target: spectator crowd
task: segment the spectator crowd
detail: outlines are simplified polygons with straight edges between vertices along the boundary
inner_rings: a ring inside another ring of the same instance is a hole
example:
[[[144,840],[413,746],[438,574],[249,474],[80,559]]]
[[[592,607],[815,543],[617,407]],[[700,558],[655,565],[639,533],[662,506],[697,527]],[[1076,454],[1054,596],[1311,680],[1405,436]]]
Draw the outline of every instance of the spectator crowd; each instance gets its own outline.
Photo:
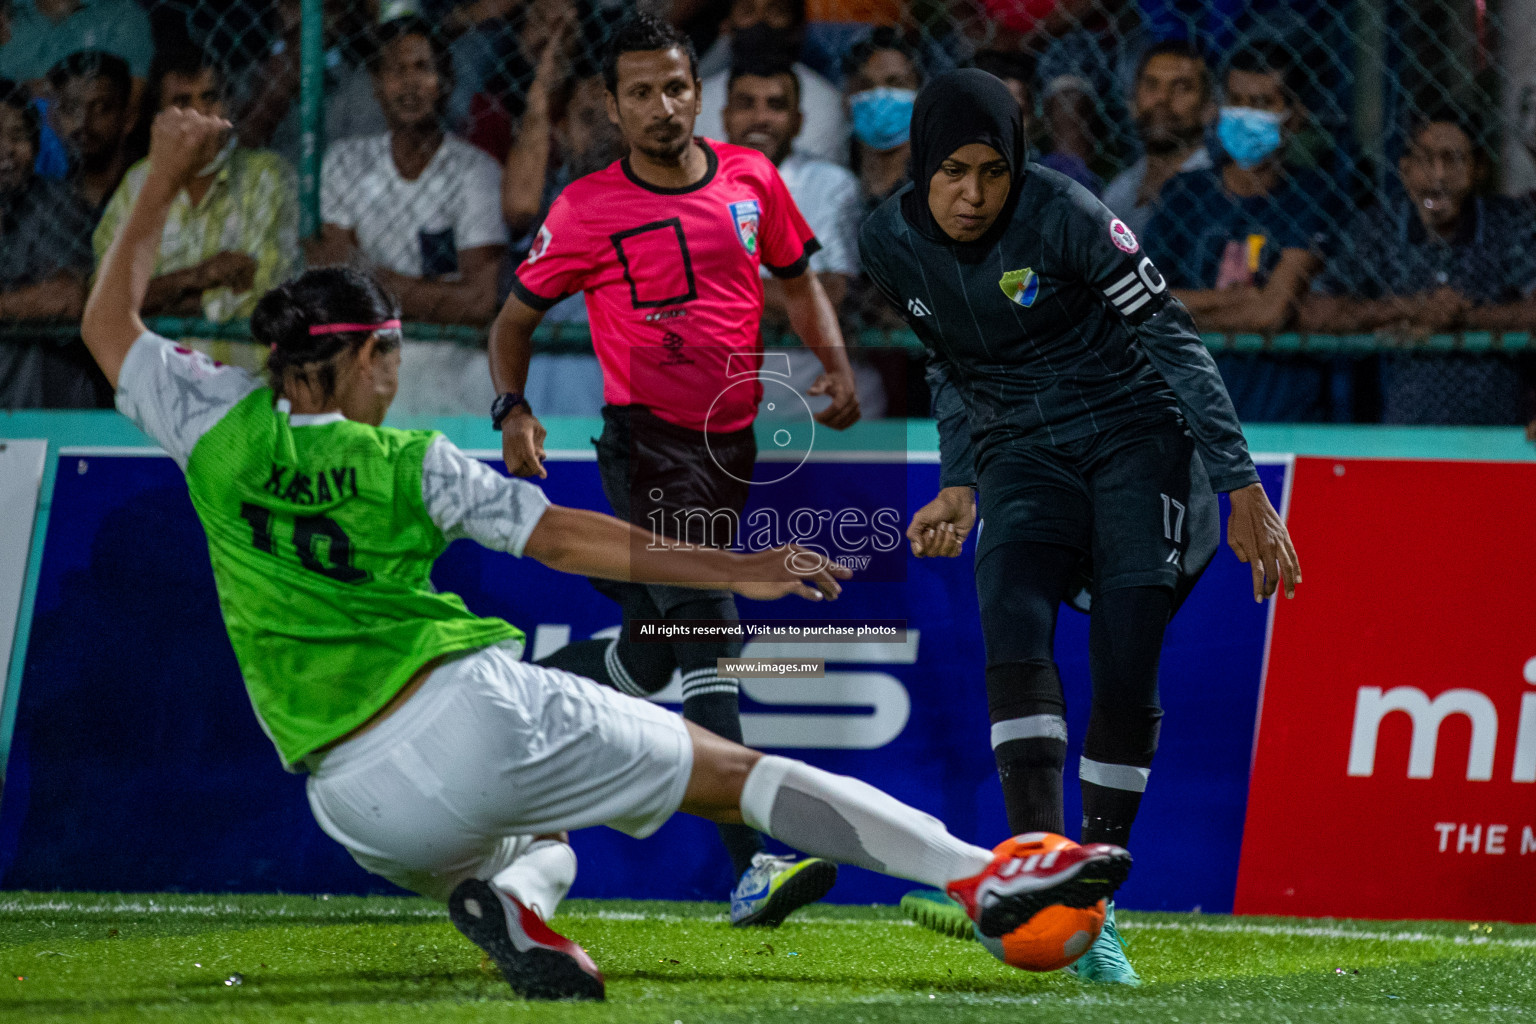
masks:
[[[1472,105],[1444,88],[1403,115],[1378,167],[1363,159],[1340,115],[1340,82],[1308,56],[1328,0],[1229,0],[1192,6],[1179,0],[965,0],[966,17],[943,17],[945,5],[887,0],[673,0],[665,9],[698,42],[702,137],[757,149],[773,161],[823,247],[810,261],[853,343],[900,322],[861,276],[856,240],[861,220],[907,183],[912,102],[928,75],[969,63],[1002,78],[1020,103],[1036,163],[1096,194],[1124,223],[1207,333],[1379,335],[1407,341],[1367,360],[1268,350],[1223,352],[1217,361],[1243,419],[1265,422],[1378,420],[1391,423],[1510,424],[1533,421],[1530,367],[1508,352],[1423,351],[1411,343],[1444,332],[1536,332],[1536,200],[1493,194],[1492,136]],[[537,242],[544,214],[565,185],[622,157],[599,62],[604,40],[632,5],[620,0],[323,0],[324,92],[318,234],[299,239],[300,1],[0,0],[0,408],[106,406],[111,393],[79,342],[57,326],[78,319],[91,276],[144,181],[149,120],[170,105],[230,117],[237,131],[172,207],[146,310],[218,324],[247,317],[261,293],[307,264],[365,265],[400,298],[407,320],[486,326],[509,291],[512,270]],[[580,356],[568,360],[539,406],[549,412],[591,412],[601,400],[594,366]],[[916,413],[900,366],[870,349],[861,360],[860,388],[893,396],[864,406]],[[417,367],[425,386],[477,395],[467,364]],[[763,278],[770,327],[784,325],[782,287]],[[579,295],[550,311],[552,323],[585,320]]]

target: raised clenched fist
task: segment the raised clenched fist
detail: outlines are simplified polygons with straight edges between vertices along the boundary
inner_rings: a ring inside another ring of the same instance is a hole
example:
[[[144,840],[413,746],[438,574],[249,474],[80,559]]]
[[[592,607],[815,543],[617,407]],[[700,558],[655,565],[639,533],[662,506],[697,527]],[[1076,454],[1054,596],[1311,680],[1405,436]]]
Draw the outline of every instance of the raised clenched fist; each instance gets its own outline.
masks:
[[[217,156],[233,126],[227,119],[206,116],[189,109],[169,108],[157,114],[153,123],[149,156],[152,170],[164,176],[178,188],[184,186]]]

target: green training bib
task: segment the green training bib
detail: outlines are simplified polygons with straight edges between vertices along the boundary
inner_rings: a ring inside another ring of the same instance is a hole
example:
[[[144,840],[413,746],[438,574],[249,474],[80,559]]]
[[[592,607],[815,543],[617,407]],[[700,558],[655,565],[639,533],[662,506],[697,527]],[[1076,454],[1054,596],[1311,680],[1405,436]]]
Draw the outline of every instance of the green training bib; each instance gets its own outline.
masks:
[[[448,542],[430,517],[422,496],[422,460],[436,433],[379,428],[346,420],[296,427],[274,407],[271,389],[261,388],[244,398],[198,441],[188,461],[187,478],[192,501],[205,530],[225,624],[257,716],[287,767],[361,725],[396,695],[420,667],[441,655],[523,638],[522,632],[503,620],[475,617],[456,595],[435,592],[428,573]]]

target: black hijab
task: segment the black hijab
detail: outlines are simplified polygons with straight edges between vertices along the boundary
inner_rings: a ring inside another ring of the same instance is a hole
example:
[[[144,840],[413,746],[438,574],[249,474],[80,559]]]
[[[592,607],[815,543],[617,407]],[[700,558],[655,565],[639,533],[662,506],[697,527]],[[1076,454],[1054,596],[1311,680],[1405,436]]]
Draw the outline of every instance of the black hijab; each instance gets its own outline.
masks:
[[[984,251],[996,241],[1011,219],[1023,182],[1028,151],[1021,109],[1004,82],[980,69],[960,69],[939,75],[926,84],[915,99],[910,134],[913,189],[902,200],[902,214],[910,225],[929,240],[965,251]],[[978,142],[994,148],[1008,163],[1011,179],[1009,196],[1000,214],[985,234],[972,243],[959,243],[946,234],[933,217],[928,204],[929,183],[945,159],[962,146]]]

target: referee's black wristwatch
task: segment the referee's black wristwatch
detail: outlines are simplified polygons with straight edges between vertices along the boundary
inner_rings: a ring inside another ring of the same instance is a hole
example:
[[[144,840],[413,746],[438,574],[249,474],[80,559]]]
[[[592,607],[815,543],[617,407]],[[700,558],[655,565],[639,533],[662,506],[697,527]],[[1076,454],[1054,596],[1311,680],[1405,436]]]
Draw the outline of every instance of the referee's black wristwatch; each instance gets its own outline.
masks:
[[[531,407],[523,395],[516,392],[506,392],[498,395],[493,404],[491,410],[493,429],[500,430],[504,420],[517,406],[521,405],[528,408],[531,414]]]

